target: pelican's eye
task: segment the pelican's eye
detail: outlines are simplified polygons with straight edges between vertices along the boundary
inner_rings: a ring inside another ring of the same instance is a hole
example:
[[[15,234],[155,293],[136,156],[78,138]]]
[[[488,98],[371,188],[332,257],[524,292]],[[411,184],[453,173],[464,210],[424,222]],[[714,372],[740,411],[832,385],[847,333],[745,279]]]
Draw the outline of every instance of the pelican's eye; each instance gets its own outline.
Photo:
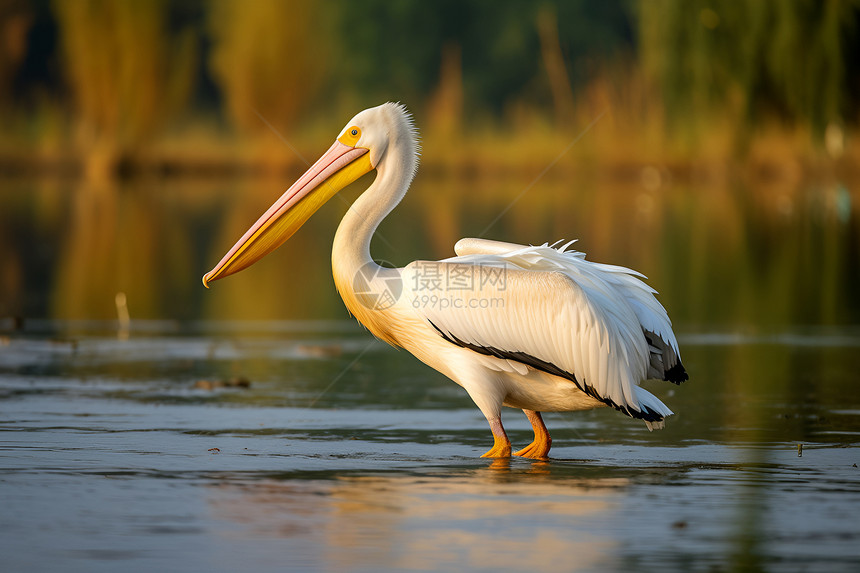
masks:
[[[356,126],[353,126],[345,130],[343,134],[339,139],[340,142],[346,145],[355,146],[361,137],[361,132],[360,128]]]

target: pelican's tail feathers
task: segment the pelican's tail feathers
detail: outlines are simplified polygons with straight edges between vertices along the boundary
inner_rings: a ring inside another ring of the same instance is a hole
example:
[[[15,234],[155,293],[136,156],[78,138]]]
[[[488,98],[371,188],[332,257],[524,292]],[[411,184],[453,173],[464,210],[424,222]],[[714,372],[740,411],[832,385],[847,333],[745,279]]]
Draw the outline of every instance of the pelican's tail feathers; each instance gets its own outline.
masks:
[[[639,386],[635,386],[634,390],[640,406],[641,411],[657,414],[659,416],[649,416],[645,419],[645,423],[649,430],[659,429],[663,429],[665,417],[673,415],[673,412],[654,395]]]

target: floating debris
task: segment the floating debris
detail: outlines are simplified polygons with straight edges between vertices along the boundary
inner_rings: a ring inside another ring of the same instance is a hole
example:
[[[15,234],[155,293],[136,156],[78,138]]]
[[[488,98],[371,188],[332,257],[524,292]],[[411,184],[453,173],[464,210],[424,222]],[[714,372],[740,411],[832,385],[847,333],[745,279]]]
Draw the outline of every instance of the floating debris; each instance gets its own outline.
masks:
[[[802,453],[803,445],[802,443],[798,443],[797,446],[797,451],[798,457],[802,457]]]
[[[296,347],[296,351],[305,356],[319,358],[337,357],[344,353],[340,345],[316,345],[304,344]]]
[[[220,453],[220,449],[216,447],[215,447],[207,450],[207,451],[212,453],[215,454]]]
[[[5,331],[18,332],[24,330],[24,318],[21,316],[12,316],[8,317],[0,318],[0,330]]]
[[[50,338],[46,341],[51,345],[57,347],[64,348],[68,348],[71,352],[71,354],[75,354],[77,352],[79,343],[77,339],[55,338]]]
[[[251,386],[251,382],[247,378],[241,377],[235,377],[225,380],[199,380],[195,382],[193,387],[196,389],[211,390],[222,388],[248,388]]]

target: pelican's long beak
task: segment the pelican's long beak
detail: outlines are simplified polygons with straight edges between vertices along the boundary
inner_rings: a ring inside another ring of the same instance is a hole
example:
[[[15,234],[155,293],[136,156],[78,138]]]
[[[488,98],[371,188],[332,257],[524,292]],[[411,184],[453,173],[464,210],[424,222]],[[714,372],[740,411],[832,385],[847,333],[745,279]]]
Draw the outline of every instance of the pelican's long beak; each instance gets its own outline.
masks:
[[[203,277],[203,284],[208,288],[210,282],[245,269],[285,242],[305,223],[312,214],[339,191],[373,169],[368,148],[354,147],[335,141],[331,148],[278,199],[237,242],[214,268]]]

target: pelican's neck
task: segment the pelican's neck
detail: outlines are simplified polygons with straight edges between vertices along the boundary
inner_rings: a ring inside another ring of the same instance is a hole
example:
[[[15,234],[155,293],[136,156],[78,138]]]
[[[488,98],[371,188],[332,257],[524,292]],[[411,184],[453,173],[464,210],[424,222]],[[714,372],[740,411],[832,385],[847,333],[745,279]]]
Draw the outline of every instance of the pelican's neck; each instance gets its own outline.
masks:
[[[370,243],[373,235],[381,222],[396,206],[406,193],[414,175],[417,160],[416,145],[411,138],[403,137],[389,142],[388,148],[376,167],[377,177],[367,190],[354,202],[339,225],[334,240],[332,255],[333,272],[336,286],[353,314],[357,314],[346,297],[352,294],[355,276],[363,266],[365,276],[375,276],[380,267],[375,264],[370,253]]]

